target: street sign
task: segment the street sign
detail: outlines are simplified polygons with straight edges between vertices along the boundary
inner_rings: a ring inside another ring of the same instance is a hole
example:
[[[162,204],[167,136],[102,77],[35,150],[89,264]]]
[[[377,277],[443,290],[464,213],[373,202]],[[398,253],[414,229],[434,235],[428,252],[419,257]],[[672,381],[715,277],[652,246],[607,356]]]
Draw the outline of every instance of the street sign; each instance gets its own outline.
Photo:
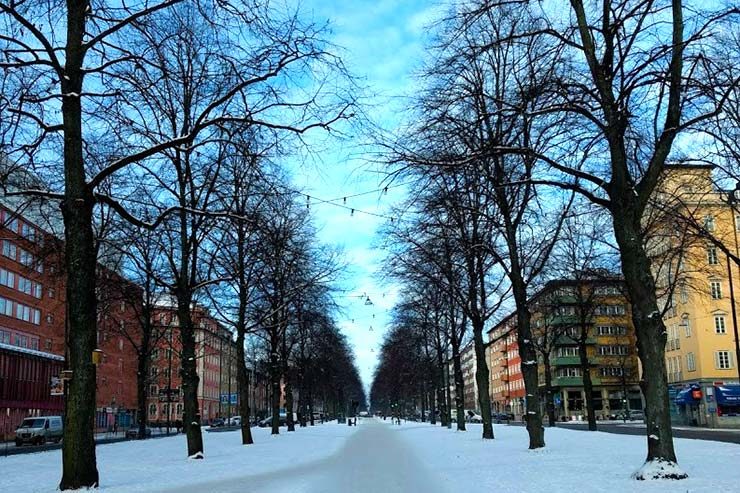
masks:
[[[235,405],[238,403],[238,393],[234,393],[230,394],[221,394],[220,397],[220,403],[225,404],[229,403]]]

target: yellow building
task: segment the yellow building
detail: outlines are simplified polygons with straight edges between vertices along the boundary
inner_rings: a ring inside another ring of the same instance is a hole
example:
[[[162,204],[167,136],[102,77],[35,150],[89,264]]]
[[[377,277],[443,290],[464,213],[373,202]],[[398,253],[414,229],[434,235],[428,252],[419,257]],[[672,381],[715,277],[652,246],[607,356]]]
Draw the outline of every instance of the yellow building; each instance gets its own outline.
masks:
[[[667,332],[666,363],[674,415],[677,422],[695,425],[722,426],[740,426],[740,386],[728,385],[738,383],[736,344],[737,327],[733,318],[731,298],[740,281],[740,270],[717,245],[718,241],[734,254],[738,252],[738,233],[740,217],[728,200],[728,193],[718,189],[712,181],[712,166],[706,165],[668,166],[656,195],[656,200],[645,220],[649,250],[653,259],[653,269]]]
[[[586,393],[584,387],[584,367],[581,363],[581,351],[585,350],[592,387],[594,413],[597,419],[618,419],[629,411],[640,411],[643,407],[641,393],[638,384],[640,375],[635,343],[635,335],[630,309],[621,280],[606,276],[593,275],[582,279],[566,279],[551,281],[531,299],[533,331],[536,341],[540,390],[544,407],[547,397],[545,357],[549,362],[551,391],[553,396],[556,418],[560,420],[587,419]]]

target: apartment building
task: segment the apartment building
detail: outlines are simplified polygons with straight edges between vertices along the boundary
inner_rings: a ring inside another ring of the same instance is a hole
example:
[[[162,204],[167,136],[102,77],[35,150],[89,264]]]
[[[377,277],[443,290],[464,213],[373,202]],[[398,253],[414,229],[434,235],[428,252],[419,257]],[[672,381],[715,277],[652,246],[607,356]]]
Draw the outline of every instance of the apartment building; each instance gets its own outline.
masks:
[[[740,210],[730,199],[730,193],[717,187],[712,180],[713,165],[695,165],[667,166],[656,196],[657,205],[649,218],[654,224],[650,251],[653,258],[653,271],[659,290],[663,319],[667,329],[666,362],[673,417],[677,423],[702,426],[740,427],[740,386],[738,382],[737,328],[733,314],[733,300],[740,285],[740,269],[714,242],[719,241],[736,256],[738,252],[738,231],[740,227]]]
[[[53,221],[46,213],[41,214],[36,206],[20,206],[10,200],[0,204],[0,412],[4,417],[0,424],[5,435],[11,434],[24,417],[31,415],[61,414],[63,410],[63,385],[60,377],[65,365],[65,293],[66,285],[62,258],[63,242],[55,235],[46,230]],[[133,314],[128,305],[108,306],[102,303],[98,307],[98,348],[102,353],[102,363],[97,367],[96,426],[102,429],[116,423],[125,427],[134,420],[136,405],[136,355],[132,348],[120,335],[121,324],[133,323]],[[113,284],[126,282],[113,272],[100,266],[100,274]]]
[[[233,357],[235,350],[231,332],[219,324],[203,306],[194,305],[191,315],[195,328],[196,350],[196,365],[199,378],[198,393],[198,400],[202,423],[208,423],[213,419],[226,416],[237,408],[238,401],[230,408],[231,393],[236,393],[236,380]],[[148,396],[148,421],[160,426],[173,425],[181,421],[184,409],[181,388],[181,355],[182,345],[179,332],[179,323],[175,302],[169,298],[164,298],[158,304],[154,313],[155,323],[162,328],[164,335],[151,357]],[[234,391],[223,397],[226,402],[222,402],[222,390],[224,375],[228,378],[230,372]]]
[[[586,397],[583,380],[584,368],[588,369],[592,384],[592,399],[597,420],[621,415],[628,410],[639,410],[643,408],[639,383],[640,376],[634,328],[622,281],[616,278],[603,277],[598,274],[576,280],[570,279],[551,281],[531,299],[533,332],[537,342],[539,382],[544,408],[546,395],[545,356],[549,358],[551,394],[553,398],[557,418],[565,420],[586,419]],[[586,350],[587,367],[582,362],[581,353]]]
[[[525,412],[524,398],[526,394],[524,384],[523,375],[521,371],[521,358],[519,354],[516,332],[516,316],[513,312],[487,332],[488,340],[490,383],[489,393],[490,392],[493,411],[499,413],[506,413],[513,414],[517,419],[521,419]]]

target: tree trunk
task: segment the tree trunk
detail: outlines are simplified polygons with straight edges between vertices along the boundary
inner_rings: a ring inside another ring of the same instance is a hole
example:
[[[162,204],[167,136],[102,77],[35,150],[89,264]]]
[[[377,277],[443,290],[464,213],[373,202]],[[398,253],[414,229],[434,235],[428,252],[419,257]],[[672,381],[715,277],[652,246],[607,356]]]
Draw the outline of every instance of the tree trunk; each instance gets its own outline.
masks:
[[[183,427],[186,433],[187,439],[188,457],[194,459],[204,459],[201,427],[201,417],[198,400],[199,377],[197,373],[196,348],[196,338],[190,311],[191,307],[191,298],[187,292],[181,288],[178,294],[178,316],[180,324],[180,333],[182,345],[181,372],[184,406]]]
[[[580,362],[580,366],[582,373],[583,385],[584,389],[588,426],[588,431],[596,431],[597,427],[593,397],[593,387],[590,370],[591,369],[587,351],[586,340],[588,333],[588,327],[582,325],[581,330],[581,335],[578,342]]]
[[[549,359],[550,355],[549,353],[544,356],[545,387],[546,401],[546,408],[548,416],[548,423],[550,427],[554,427],[556,424],[555,408],[553,398],[551,366]]]
[[[281,391],[280,386],[281,372],[277,354],[277,350],[273,350],[270,357],[271,363],[270,375],[271,383],[272,400],[271,404],[272,410],[271,434],[275,435],[279,434],[280,421],[279,420]]]
[[[137,399],[139,418],[137,439],[141,440],[146,439],[146,429],[148,417],[147,408],[147,386],[150,356],[149,343],[149,339],[145,334],[142,339],[140,350],[137,354],[138,358],[137,367]]]
[[[445,424],[448,429],[451,429],[452,425],[451,412],[452,406],[451,397],[450,386],[449,363],[445,362],[444,374],[445,380],[445,387],[444,387],[446,407],[446,422]]]
[[[452,347],[453,372],[454,374],[455,392],[456,422],[458,431],[466,431],[464,405],[464,381],[461,366],[459,343],[453,340]]]
[[[476,361],[476,381],[478,388],[478,398],[483,424],[482,439],[494,439],[491,412],[491,406],[489,388],[489,371],[486,359],[485,350],[485,345],[483,339],[483,333],[484,323],[480,321],[473,322],[474,346]]]
[[[446,364],[443,359],[442,350],[437,350],[437,395],[438,407],[440,411],[440,425],[443,427],[448,427],[449,421],[449,417],[448,412],[449,408],[447,404],[447,393],[445,389],[447,385],[445,366]]]
[[[636,332],[638,352],[643,368],[643,378],[641,385],[646,402],[645,417],[648,448],[646,462],[676,462],[670,417],[665,352],[667,333],[658,307],[650,261],[645,250],[639,227],[639,218],[630,221],[629,216],[635,217],[628,209],[621,212],[612,214],[616,239],[619,246],[623,272],[632,307],[632,317]],[[679,479],[687,476],[680,471],[668,477]],[[625,208],[623,204],[619,204],[620,208]]]
[[[237,385],[239,397],[239,410],[241,418],[241,437],[243,445],[249,445],[254,443],[251,431],[250,420],[249,391],[250,386],[248,370],[246,364],[245,352],[244,348],[245,340],[245,332],[243,327],[237,327],[236,353],[237,363]]]
[[[73,373],[67,387],[62,453],[62,476],[59,486],[61,490],[95,487],[99,482],[95,451],[94,426],[96,399],[96,369],[92,362],[92,353],[96,346],[96,267],[97,263],[92,222],[94,198],[86,183],[83,153],[81,95],[83,83],[82,64],[84,56],[85,11],[86,3],[67,1],[67,43],[64,81],[60,81],[62,92],[62,115],[64,134],[64,162],[65,198],[61,205],[65,230],[65,253],[68,338],[68,367]]]
[[[540,410],[536,353],[532,340],[530,320],[530,315],[527,305],[517,300],[517,331],[519,351],[522,362],[521,367],[525,385],[526,425],[529,437],[529,449],[545,448],[544,431]]]
[[[288,375],[289,373],[287,369],[284,371],[285,377],[285,387],[284,385],[285,392],[286,412],[286,416],[287,432],[295,432],[295,423],[293,417],[294,398],[293,397],[292,384],[291,380]]]

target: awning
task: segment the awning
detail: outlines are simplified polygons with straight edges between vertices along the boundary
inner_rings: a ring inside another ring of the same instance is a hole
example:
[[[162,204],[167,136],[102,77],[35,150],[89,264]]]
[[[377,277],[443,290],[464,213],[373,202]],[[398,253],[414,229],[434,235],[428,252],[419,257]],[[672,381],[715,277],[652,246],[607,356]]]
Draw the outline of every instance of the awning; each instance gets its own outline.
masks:
[[[740,405],[740,385],[724,385],[720,386],[715,386],[716,400],[719,405]]]
[[[678,392],[674,400],[677,405],[693,405],[698,403],[700,399],[694,399],[692,392],[701,388],[697,385],[692,385],[687,387],[686,387]]]

